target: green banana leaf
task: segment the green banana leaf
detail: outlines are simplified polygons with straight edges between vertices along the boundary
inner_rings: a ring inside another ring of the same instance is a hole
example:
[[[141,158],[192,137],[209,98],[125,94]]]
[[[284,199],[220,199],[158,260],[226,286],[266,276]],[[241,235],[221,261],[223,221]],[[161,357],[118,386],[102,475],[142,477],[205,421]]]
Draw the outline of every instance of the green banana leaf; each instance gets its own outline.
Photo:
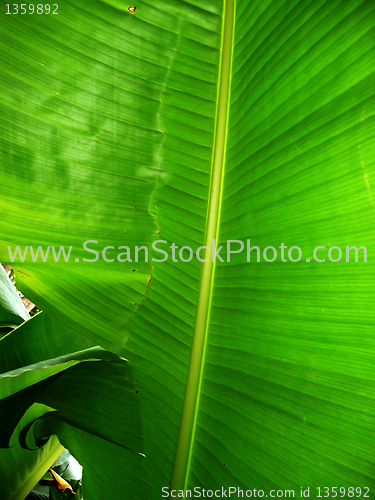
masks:
[[[43,313],[39,313],[0,340],[0,422],[1,426],[0,443],[0,481],[3,486],[2,493],[6,499],[23,500],[60,454],[62,450],[61,443],[68,449],[74,448],[76,457],[85,467],[84,487],[91,491],[91,498],[98,500],[106,496],[106,481],[117,481],[124,463],[135,468],[138,474],[144,460],[142,423],[135,383],[127,362],[116,355],[99,347],[91,347],[91,343],[63,326]],[[107,467],[98,471],[89,464],[98,460],[97,442],[103,450],[107,450]],[[80,439],[86,444],[75,450],[75,442]]]
[[[248,0],[137,0],[134,15],[121,0],[66,0],[55,15],[13,14],[1,16],[1,138],[2,212],[0,259],[13,265],[20,289],[52,317],[105,348],[127,357],[138,385],[146,450],[145,470],[123,465],[123,476],[105,484],[110,496],[160,499],[163,487],[219,489],[237,486],[245,490],[294,490],[297,497],[302,486],[314,499],[324,487],[361,488],[361,497],[374,486],[374,250],[374,107],[375,5],[372,1]],[[135,261],[134,245],[149,247],[149,260],[164,258],[150,245],[160,239],[159,248],[166,250],[172,243],[196,249],[213,239],[224,261],[202,265],[197,259],[159,262]],[[246,250],[227,258],[226,240],[248,240],[262,251],[267,247],[297,246],[304,250],[299,263],[280,256],[272,263],[263,258],[246,263]],[[70,261],[33,261],[30,251],[13,262],[15,247],[72,247]],[[367,247],[367,262],[345,261],[345,246]],[[73,455],[85,446],[83,438],[65,424],[61,433],[74,440]],[[98,437],[91,437],[104,464],[110,455]],[[344,256],[338,263],[328,260],[328,248],[339,246]],[[318,262],[312,252],[316,246],[326,247],[317,253],[325,262]],[[122,245],[130,248],[132,261],[126,259]],[[83,495],[90,500],[94,487]]]

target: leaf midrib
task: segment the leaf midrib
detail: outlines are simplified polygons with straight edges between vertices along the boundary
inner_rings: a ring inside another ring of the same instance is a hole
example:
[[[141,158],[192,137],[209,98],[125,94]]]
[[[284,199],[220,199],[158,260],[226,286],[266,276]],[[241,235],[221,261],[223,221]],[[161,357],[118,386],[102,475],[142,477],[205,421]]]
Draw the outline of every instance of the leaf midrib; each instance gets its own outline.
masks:
[[[170,488],[177,490],[185,490],[188,479],[198,411],[204,362],[214,277],[215,265],[212,258],[217,249],[217,241],[220,219],[222,190],[224,173],[231,77],[232,52],[234,24],[235,0],[224,0],[221,55],[217,101],[215,130],[212,160],[210,195],[207,214],[207,222],[205,240],[206,251],[205,256],[206,261],[202,266],[196,315],[191,354],[180,425],[172,474]],[[211,243],[215,240],[215,246]]]

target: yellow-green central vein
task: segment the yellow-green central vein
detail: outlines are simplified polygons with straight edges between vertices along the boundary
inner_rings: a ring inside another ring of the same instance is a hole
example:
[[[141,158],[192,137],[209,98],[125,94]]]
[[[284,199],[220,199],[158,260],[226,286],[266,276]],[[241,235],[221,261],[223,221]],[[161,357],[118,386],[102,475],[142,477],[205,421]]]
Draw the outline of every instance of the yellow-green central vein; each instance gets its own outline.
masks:
[[[212,257],[216,250],[220,215],[221,199],[226,146],[228,115],[230,96],[231,70],[235,0],[225,0],[224,4],[221,55],[219,78],[215,135],[214,141],[209,205],[205,241],[207,261],[203,263],[202,268],[191,355],[176,451],[170,487],[177,490],[185,490],[188,479],[198,411],[206,343],[210,312],[215,266]],[[216,242],[214,251],[212,247],[212,240]]]

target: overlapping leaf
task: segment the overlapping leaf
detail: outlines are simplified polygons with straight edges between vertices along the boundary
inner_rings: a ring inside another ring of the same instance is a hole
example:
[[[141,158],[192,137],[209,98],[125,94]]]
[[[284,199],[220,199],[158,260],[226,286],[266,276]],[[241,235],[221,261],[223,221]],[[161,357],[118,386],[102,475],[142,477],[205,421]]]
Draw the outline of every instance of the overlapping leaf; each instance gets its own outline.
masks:
[[[31,489],[61,452],[61,445],[52,437],[55,433],[60,438],[58,429],[68,427],[74,435],[82,436],[84,440],[98,438],[105,449],[109,448],[108,468],[103,469],[95,481],[89,470],[82,487],[93,488],[90,482],[99,483],[92,498],[101,498],[106,491],[102,483],[102,477],[116,478],[120,471],[120,462],[136,464],[142,469],[143,433],[136,390],[127,362],[116,355],[99,347],[90,347],[91,343],[53,320],[44,313],[40,313],[0,340],[0,420],[2,424],[0,447],[5,448],[11,446],[10,450],[0,451],[1,459],[19,460],[21,482],[10,467],[1,467],[1,482],[7,485],[4,493],[8,499],[19,499]],[[85,451],[75,450],[78,461],[81,455],[95,462],[97,455],[96,447],[87,443]],[[70,438],[64,438],[63,445],[70,449]],[[71,439],[73,447],[77,437]],[[26,453],[22,448],[34,451]],[[44,454],[38,450],[43,446]]]

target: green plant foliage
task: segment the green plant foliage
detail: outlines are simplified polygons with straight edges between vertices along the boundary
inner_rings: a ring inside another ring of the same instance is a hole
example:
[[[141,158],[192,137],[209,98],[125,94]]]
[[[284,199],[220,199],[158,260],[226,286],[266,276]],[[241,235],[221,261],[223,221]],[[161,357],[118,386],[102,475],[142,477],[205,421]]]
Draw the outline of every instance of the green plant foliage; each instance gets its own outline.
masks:
[[[374,205],[373,201],[375,8],[374,1],[304,0],[239,0],[231,2],[200,0],[138,0],[133,16],[120,0],[65,0],[57,16],[2,16],[1,50],[3,60],[0,101],[2,116],[0,173],[9,181],[0,201],[3,212],[0,259],[10,263],[7,246],[73,246],[71,261],[14,262],[19,289],[53,318],[106,349],[126,357],[138,386],[146,459],[140,469],[136,459],[120,465],[121,472],[114,481],[104,477],[101,485],[112,496],[147,499],[160,498],[161,488],[169,485],[210,488],[238,486],[244,489],[310,489],[310,497],[317,497],[317,486],[374,487],[374,291]],[[246,263],[244,253],[203,271],[200,262],[134,262],[118,262],[118,246],[148,245],[150,256],[162,258],[150,245],[158,239],[197,249],[212,231],[226,260],[226,240],[249,240],[259,247],[299,246],[305,253],[301,262],[266,261]],[[111,444],[92,434],[86,439],[70,424],[50,421],[82,465],[90,486],[84,492],[85,500],[95,498],[94,478],[101,466],[87,448],[94,449],[104,462],[118,457]],[[317,246],[367,246],[367,262],[306,261]],[[105,255],[113,261],[82,262],[95,256],[81,247],[89,239],[91,250],[112,246]],[[68,369],[80,370],[90,361]]]
[[[90,471],[90,464],[83,480],[83,487],[91,491],[89,498],[100,500],[105,494],[105,482],[113,480],[121,473],[122,464],[129,462],[129,469],[133,463],[137,470],[142,469],[143,453],[141,421],[135,386],[127,362],[116,355],[99,347],[88,347],[91,343],[56,322],[44,313],[40,313],[0,340],[0,413],[1,431],[0,446],[9,450],[0,450],[0,482],[6,486],[3,490],[5,498],[22,500],[62,452],[61,443],[67,448],[74,448],[76,457],[83,464],[97,459],[98,453],[96,444],[97,440],[108,453],[107,462],[108,467],[96,472],[96,478]],[[77,450],[75,443],[77,439],[82,439],[85,445]],[[60,443],[55,439],[54,435],[58,436]]]

